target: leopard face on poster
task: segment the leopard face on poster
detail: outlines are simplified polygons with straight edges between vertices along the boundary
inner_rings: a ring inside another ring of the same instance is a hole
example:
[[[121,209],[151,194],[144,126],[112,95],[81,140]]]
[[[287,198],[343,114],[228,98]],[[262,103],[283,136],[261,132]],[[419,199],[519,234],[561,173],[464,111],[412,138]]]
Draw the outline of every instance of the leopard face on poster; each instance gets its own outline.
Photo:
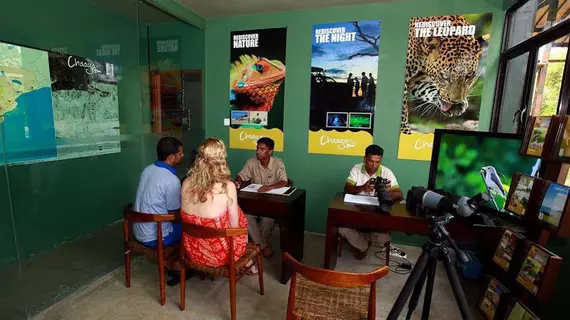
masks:
[[[283,124],[285,79],[286,69],[285,65],[286,45],[286,28],[277,28],[231,32],[230,71],[230,133],[230,148],[255,150],[259,138],[268,137],[274,140],[275,144],[274,151],[283,151]]]
[[[487,50],[490,38],[492,14],[485,13],[412,18],[409,27],[408,46],[399,140],[398,159],[404,159],[430,161],[432,152],[433,134],[435,128],[474,131],[478,129],[481,104],[486,70]]]

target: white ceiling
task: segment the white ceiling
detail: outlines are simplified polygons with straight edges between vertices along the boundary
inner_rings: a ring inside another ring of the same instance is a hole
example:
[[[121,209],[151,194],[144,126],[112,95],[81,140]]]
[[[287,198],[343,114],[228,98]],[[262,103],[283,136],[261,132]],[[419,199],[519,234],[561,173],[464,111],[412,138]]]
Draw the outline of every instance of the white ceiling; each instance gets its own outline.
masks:
[[[205,18],[210,18],[225,17],[260,13],[284,11],[310,9],[334,6],[364,4],[393,1],[395,0],[174,0],[188,8],[197,14]]]

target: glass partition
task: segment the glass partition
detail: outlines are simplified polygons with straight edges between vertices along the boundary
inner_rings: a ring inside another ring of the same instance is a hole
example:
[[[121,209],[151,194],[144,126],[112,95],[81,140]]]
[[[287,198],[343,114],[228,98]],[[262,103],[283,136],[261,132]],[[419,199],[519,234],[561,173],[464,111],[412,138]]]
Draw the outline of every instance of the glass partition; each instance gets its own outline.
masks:
[[[201,93],[202,71],[204,64],[204,32],[145,3],[134,0],[116,1],[94,0],[63,0],[41,1],[23,0],[3,3],[3,12],[11,12],[0,19],[2,34],[0,41],[0,227],[0,319],[25,319],[33,316],[93,281],[123,266],[122,221],[122,206],[134,201],[140,171],[155,159],[155,142],[163,135],[178,135],[189,148],[203,137]],[[163,129],[153,131],[152,90],[171,88],[174,83],[178,90],[164,92],[153,98],[161,100]],[[152,72],[168,72],[158,87],[151,87]],[[23,24],[20,12],[25,12],[27,22]]]
[[[146,162],[151,163],[155,158],[155,145],[159,138],[166,135],[178,137],[183,143],[186,155],[177,169],[179,176],[184,175],[189,169],[193,159],[192,152],[205,137],[203,102],[203,69],[205,62],[205,35],[202,31],[185,23],[170,15],[160,11],[144,2],[139,5],[139,19],[141,39],[141,51],[149,52],[141,61],[145,76],[143,78],[143,101],[151,104],[144,106],[145,123],[150,123],[149,127],[145,129]]]

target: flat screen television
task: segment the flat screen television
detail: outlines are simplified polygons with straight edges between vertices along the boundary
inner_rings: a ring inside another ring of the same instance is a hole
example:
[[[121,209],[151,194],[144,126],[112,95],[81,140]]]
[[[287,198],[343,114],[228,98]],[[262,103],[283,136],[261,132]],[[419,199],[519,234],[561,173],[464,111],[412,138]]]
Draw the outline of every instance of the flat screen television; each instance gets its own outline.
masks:
[[[462,196],[471,197],[481,192],[491,195],[491,201],[487,202],[481,211],[512,219],[519,216],[508,212],[505,208],[506,200],[514,172],[519,172],[531,176],[538,176],[542,159],[520,155],[519,151],[521,143],[520,136],[513,134],[467,131],[447,130],[437,129],[435,132],[428,186],[431,190],[442,190],[451,194]]]

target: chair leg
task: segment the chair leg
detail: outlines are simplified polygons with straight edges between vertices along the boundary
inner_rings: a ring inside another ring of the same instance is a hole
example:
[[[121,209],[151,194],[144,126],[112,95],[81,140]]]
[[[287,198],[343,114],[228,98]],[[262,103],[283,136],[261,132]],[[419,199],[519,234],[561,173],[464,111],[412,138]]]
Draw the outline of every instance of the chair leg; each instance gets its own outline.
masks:
[[[258,254],[257,255],[257,264],[259,281],[260,291],[260,295],[264,295],[264,290],[263,273],[262,258],[260,253]]]
[[[231,316],[231,320],[236,320],[236,284],[237,280],[236,279],[236,274],[234,270],[234,272],[230,271],[229,275],[230,275],[229,279],[230,283],[230,302]]]
[[[126,287],[129,288],[130,288],[131,284],[131,250],[129,249],[127,249],[125,255],[125,267]]]
[[[386,265],[389,266],[390,260],[390,254],[391,242],[389,241],[385,243],[386,259]]]
[[[163,307],[165,304],[165,280],[164,259],[160,259],[161,257],[159,259],[159,275],[160,295],[160,302]]]
[[[180,307],[179,305],[180,310],[184,310],[185,308],[185,293],[186,273],[186,267],[184,266],[183,265],[180,271]]]
[[[338,245],[337,250],[337,256],[340,257],[341,257],[343,244],[343,237],[339,235],[338,238],[338,242],[337,240]]]

